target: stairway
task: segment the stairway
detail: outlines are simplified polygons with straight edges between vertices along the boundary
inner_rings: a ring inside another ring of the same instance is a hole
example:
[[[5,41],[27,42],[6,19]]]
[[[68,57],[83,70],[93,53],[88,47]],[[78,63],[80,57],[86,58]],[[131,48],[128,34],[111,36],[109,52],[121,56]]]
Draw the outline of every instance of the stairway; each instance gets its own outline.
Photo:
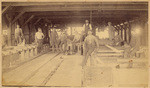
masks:
[[[118,50],[115,48],[111,46],[107,45],[102,45],[104,46],[100,46],[98,53],[97,51],[97,56],[100,57],[113,57],[111,58],[116,57],[123,57],[124,55],[124,51],[122,50]]]

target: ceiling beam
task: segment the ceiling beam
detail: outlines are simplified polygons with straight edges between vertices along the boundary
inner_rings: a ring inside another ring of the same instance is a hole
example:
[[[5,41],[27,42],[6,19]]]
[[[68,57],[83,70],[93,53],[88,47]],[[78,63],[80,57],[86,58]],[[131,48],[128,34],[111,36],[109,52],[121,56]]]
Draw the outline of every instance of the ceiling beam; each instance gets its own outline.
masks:
[[[140,5],[138,4],[143,5],[148,5],[148,3],[146,2],[8,2],[10,3],[6,2],[4,2],[3,1],[2,6],[6,6],[10,5],[15,6],[35,6],[39,5],[37,6],[41,5],[39,6],[48,5],[46,6],[51,5],[99,5],[97,4],[104,5],[114,5],[112,4],[117,5],[121,5],[119,4],[124,5]]]
[[[31,19],[35,16],[33,15],[29,17],[28,20],[20,27],[24,27],[30,20],[31,22]]]
[[[70,15],[81,16],[85,15],[83,16],[89,16],[90,12],[89,14],[89,11],[85,12],[29,12],[25,14],[29,15],[33,15],[40,16],[40,15],[47,16],[45,15],[54,16],[63,16]],[[131,11],[109,11],[105,12],[107,11],[103,12],[97,12],[99,11],[92,13],[92,15],[132,15],[143,14],[147,14],[147,12],[143,11],[133,11],[135,12]]]
[[[25,12],[26,11],[23,11],[17,15],[12,22],[12,24],[18,20]]]
[[[148,6],[146,5],[147,6],[143,6],[137,5],[139,6],[135,5],[137,6],[132,5],[128,5],[116,6],[111,5],[107,6],[103,5],[105,6],[96,6],[92,5],[94,6],[83,6],[85,7],[81,6],[69,7],[56,6],[56,7],[51,6],[53,7],[45,6],[29,6],[19,7],[21,8],[16,7],[16,10],[12,10],[15,12],[15,11],[22,12],[20,11],[32,12],[36,12],[51,11],[87,11],[96,10],[100,11],[104,10],[108,11],[106,10],[120,11],[118,10],[122,11],[120,10],[127,11],[148,11]]]
[[[55,15],[51,16],[47,15],[39,15],[41,16],[36,16],[36,18],[49,18],[53,19],[66,18],[70,18],[68,19],[72,18],[70,19],[79,18],[90,18],[90,16],[88,15],[79,15],[81,16],[76,15],[78,16],[72,15],[73,16],[69,15],[62,15],[64,16],[60,15]],[[125,18],[138,17],[139,15],[138,14],[134,15],[127,15],[129,16],[125,15],[122,15],[118,14],[120,15],[115,15],[115,16],[111,14],[105,14],[101,15],[93,15],[92,18],[119,18],[120,19],[121,18]],[[99,17],[99,16],[100,16],[101,17]]]
[[[3,10],[2,8],[2,15],[6,13],[7,11],[11,6],[12,5],[10,5],[6,6]]]
[[[33,24],[36,25],[41,19],[42,18],[37,18],[39,19]]]

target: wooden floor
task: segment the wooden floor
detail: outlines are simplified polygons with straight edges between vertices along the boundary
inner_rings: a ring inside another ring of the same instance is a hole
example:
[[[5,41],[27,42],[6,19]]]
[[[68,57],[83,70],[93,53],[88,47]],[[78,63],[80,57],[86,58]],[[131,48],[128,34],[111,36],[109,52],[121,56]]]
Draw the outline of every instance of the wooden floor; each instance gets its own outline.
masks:
[[[93,67],[89,66],[85,67],[87,68],[82,69],[81,65],[82,59],[83,61],[83,56],[77,53],[78,54],[72,55],[64,55],[60,53],[53,53],[49,52],[36,58],[35,59],[25,63],[18,67],[12,70],[3,73],[2,75],[3,79],[2,82],[3,86],[41,86],[70,87],[79,87],[83,86],[100,87],[111,87],[111,86],[115,87],[119,86],[120,87],[126,87],[131,86],[136,87],[147,86],[148,78],[148,70],[145,66],[145,65],[136,66],[130,69],[126,68],[127,64],[120,64],[120,69],[116,69],[116,65],[118,64],[117,60],[118,61],[122,60],[127,63],[127,60],[123,60],[124,59],[118,56],[111,58],[113,57],[98,57],[96,58],[100,60],[98,62],[97,60],[97,65]],[[109,50],[106,46],[101,46],[100,51],[98,52],[107,51],[112,52],[110,48]],[[104,63],[102,65],[101,61],[102,62]]]

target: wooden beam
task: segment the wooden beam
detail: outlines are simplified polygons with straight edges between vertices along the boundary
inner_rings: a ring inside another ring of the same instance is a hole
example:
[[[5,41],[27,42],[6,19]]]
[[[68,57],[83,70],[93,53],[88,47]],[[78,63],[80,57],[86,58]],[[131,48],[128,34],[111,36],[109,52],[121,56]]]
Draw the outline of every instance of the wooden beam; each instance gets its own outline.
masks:
[[[6,15],[5,15],[8,21],[11,22],[11,17],[10,19],[7,13]]]
[[[7,11],[11,6],[9,5],[5,7],[2,11],[2,15],[6,13]]]
[[[90,22],[92,25],[93,14],[92,16],[92,12],[91,10],[89,16],[90,14]]]
[[[12,22],[12,24],[18,20],[25,12],[26,11],[23,11],[17,15]]]
[[[3,18],[1,19],[4,19],[7,26],[8,27],[9,27],[9,23],[10,23],[6,17],[6,15],[5,15],[1,17]]]
[[[68,18],[70,19],[71,17],[72,19],[75,18],[90,18],[90,15],[86,16],[88,15],[77,16],[73,15],[72,16],[68,15],[69,16],[65,15],[67,16],[60,16],[62,15],[56,16],[58,15],[54,16],[56,15],[52,16],[46,15],[41,16],[43,15],[39,16],[34,16],[37,18],[50,18],[54,19],[65,18],[69,19]],[[127,18],[123,15],[114,15],[116,16],[110,15],[101,15],[101,18],[108,18],[106,19],[110,18],[108,19],[115,18],[120,18],[118,19],[123,18],[121,19],[125,19]],[[99,18],[99,15],[92,15],[92,18]],[[130,18],[135,17],[139,16],[137,15],[133,15],[131,16],[129,15]]]
[[[142,5],[146,5],[149,3],[145,2],[140,2],[142,1],[138,2],[134,3],[136,2],[96,2],[98,1],[94,2],[82,2],[84,1],[78,2],[58,2],[54,1],[56,2],[10,2],[12,3],[4,2],[3,1],[2,6],[6,6],[11,4],[13,6],[34,6],[41,5],[39,6],[48,5],[46,6],[51,5],[92,5],[90,4],[95,5],[99,4],[106,5],[121,5],[119,4],[124,5],[140,5],[138,4]]]
[[[40,18],[33,24],[35,25],[42,19]]]
[[[46,16],[44,15],[55,16],[53,15],[57,16],[55,15],[59,16],[63,16],[62,15],[64,16],[69,15],[74,15],[78,16],[82,15],[86,16],[84,15],[88,15],[91,13],[89,11],[85,11],[81,12],[77,11],[78,12],[69,12],[63,11],[65,12],[58,11],[60,12],[28,12],[27,15],[32,15],[39,16],[43,15]],[[145,11],[139,11],[141,12],[137,11],[103,11],[101,12],[96,12],[98,13],[94,12],[93,11],[92,15],[136,15],[140,13],[141,14],[147,14],[147,12]]]
[[[130,5],[126,4],[116,4],[118,5],[114,4],[104,5],[103,4],[100,6],[96,4],[92,4],[86,5],[87,4],[83,5],[81,3],[81,5],[65,6],[65,3],[64,6],[61,6],[60,4],[60,6],[56,4],[55,6],[40,5],[32,6],[25,6],[21,8],[16,8],[18,9],[14,11],[19,11],[19,12],[23,11],[30,12],[35,12],[40,11],[38,12],[49,11],[84,11],[99,10],[111,10],[118,11],[122,10],[127,11],[148,11],[148,6],[147,4],[142,5],[138,4],[140,5],[136,4],[128,4]]]
[[[100,7],[102,8],[94,7],[59,7],[61,8],[57,7],[53,8],[45,7],[33,7],[29,8],[31,7],[25,7],[27,8],[20,9],[20,11],[23,10],[28,12],[41,11],[84,11],[97,10],[101,9],[102,10],[116,10],[114,11],[118,10],[133,11],[148,11],[148,8],[139,8],[133,7],[135,8],[126,7],[122,8],[124,7],[120,8],[118,6],[118,8],[111,6],[109,7]]]
[[[35,16],[33,15],[30,17],[29,18],[21,27],[25,26],[30,20],[31,22],[31,19]]]

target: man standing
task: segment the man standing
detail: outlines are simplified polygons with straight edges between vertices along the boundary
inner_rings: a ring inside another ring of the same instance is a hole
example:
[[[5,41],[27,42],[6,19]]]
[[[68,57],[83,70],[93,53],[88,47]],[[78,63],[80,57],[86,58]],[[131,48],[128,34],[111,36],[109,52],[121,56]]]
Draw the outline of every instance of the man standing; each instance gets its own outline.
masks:
[[[88,35],[88,31],[93,29],[92,28],[92,27],[88,20],[85,20],[85,24],[83,26],[83,35],[82,33],[83,37],[82,39],[84,42],[85,37]]]
[[[63,51],[64,55],[66,53],[67,43],[67,35],[65,31],[62,31],[61,35],[60,36],[60,49],[62,53]],[[63,47],[64,44],[64,49]]]
[[[52,51],[54,52],[58,50],[58,35],[56,31],[56,26],[54,25],[53,29],[52,27],[51,35],[51,39]]]
[[[85,20],[85,25],[84,23],[83,28],[81,40],[81,45],[82,43],[87,36],[88,35],[88,31],[93,29],[92,28],[92,27],[88,20]],[[81,55],[83,55],[84,49],[83,51],[83,46],[81,46]]]
[[[81,35],[76,31],[75,30],[75,35],[73,41],[72,40],[73,47],[73,51],[76,52],[77,50],[77,45],[76,44],[80,43],[80,41]]]
[[[97,39],[93,34],[92,36],[92,31],[88,31],[88,36],[85,38],[84,42],[85,48],[84,46],[85,50],[85,56],[83,61],[82,64],[83,68],[85,66],[89,57],[90,55],[91,57],[91,54],[96,50],[94,49],[99,49],[99,44]],[[93,58],[91,58],[91,66],[93,63]]]
[[[38,53],[40,53],[42,48],[43,43],[44,35],[42,32],[41,28],[38,28],[38,32],[36,32],[35,37],[35,41],[38,45],[37,49],[38,47]]]
[[[115,33],[115,28],[113,27],[111,22],[108,22],[108,30],[109,36],[109,40],[114,43]]]
[[[88,20],[85,20],[85,24],[83,26],[85,36],[89,35],[88,34],[88,31],[93,29],[92,28],[92,27]]]
[[[22,30],[19,26],[18,24],[17,27],[15,30],[15,39],[16,45],[20,44],[22,41],[23,35]]]

